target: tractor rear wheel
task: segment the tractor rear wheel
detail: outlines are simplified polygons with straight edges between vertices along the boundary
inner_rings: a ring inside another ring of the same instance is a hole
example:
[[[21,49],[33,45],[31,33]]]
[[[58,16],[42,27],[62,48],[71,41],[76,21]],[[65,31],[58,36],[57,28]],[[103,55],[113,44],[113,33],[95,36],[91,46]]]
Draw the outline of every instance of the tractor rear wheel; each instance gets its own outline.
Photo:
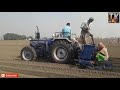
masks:
[[[22,60],[28,61],[32,61],[32,60],[36,59],[37,56],[34,48],[30,46],[28,46],[24,47],[21,51],[21,56]]]
[[[70,44],[65,41],[59,40],[57,41],[55,41],[51,48],[51,58],[53,62],[58,63],[63,63],[61,64],[67,63],[71,60],[71,56],[72,54],[71,53]]]

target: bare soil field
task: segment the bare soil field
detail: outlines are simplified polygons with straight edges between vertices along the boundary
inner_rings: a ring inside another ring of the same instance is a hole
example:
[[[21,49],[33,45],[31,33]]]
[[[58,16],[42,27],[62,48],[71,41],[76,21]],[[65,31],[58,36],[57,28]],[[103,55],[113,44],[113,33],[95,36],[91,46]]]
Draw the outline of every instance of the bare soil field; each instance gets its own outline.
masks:
[[[21,60],[20,56],[20,52],[23,47],[29,44],[29,41],[15,40],[1,40],[0,43],[0,74],[3,73],[17,73],[19,74],[19,78],[120,78],[120,45],[119,43],[115,44],[111,44],[111,46],[109,43],[105,43],[108,49],[108,51],[110,55],[113,59],[112,62],[116,69],[112,71],[101,71],[80,69],[76,66],[74,65],[64,64],[60,64],[47,62],[42,59],[37,60],[33,61],[25,61]]]

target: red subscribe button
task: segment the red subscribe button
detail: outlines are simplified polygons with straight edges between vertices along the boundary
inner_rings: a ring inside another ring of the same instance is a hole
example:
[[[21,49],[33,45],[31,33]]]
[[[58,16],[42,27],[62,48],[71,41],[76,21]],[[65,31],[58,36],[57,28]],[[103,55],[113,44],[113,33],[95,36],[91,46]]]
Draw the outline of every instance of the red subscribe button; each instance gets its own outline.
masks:
[[[1,77],[4,78],[18,78],[20,76],[16,73],[9,73],[7,74],[1,74]]]

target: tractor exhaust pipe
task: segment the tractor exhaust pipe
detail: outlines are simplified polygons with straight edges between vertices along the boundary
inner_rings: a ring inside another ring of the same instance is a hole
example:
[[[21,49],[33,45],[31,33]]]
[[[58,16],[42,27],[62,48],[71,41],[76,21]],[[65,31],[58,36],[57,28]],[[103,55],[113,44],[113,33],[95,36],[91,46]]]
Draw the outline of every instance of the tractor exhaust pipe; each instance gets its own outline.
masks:
[[[39,41],[40,38],[40,35],[38,26],[36,26],[37,28],[37,34],[35,31],[36,35],[36,37]]]

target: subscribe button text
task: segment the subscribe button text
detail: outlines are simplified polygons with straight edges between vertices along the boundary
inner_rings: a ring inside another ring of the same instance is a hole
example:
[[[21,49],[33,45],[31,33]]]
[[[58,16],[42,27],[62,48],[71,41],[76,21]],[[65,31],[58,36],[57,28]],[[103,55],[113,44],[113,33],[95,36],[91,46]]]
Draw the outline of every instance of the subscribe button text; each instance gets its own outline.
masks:
[[[3,73],[2,75],[1,73],[1,78],[18,78],[19,76],[19,74],[15,73],[6,73],[8,74]]]

